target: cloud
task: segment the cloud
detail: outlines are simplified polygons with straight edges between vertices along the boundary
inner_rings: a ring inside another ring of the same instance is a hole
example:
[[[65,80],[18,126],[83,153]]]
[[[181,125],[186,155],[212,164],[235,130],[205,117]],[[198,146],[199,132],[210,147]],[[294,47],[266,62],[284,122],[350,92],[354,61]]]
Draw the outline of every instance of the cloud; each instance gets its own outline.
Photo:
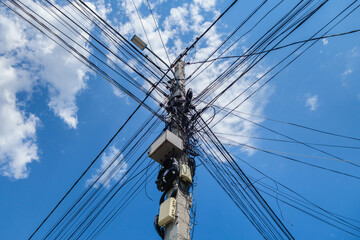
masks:
[[[1,5],[0,10],[0,63],[0,124],[0,174],[15,179],[26,178],[29,174],[29,163],[39,161],[38,148],[36,141],[36,131],[40,121],[39,117],[27,111],[26,101],[17,98],[20,93],[28,99],[32,96],[34,87],[40,85],[48,89],[48,107],[56,116],[60,117],[69,128],[76,128],[78,123],[76,97],[85,89],[89,71],[86,67],[67,52],[34,28]],[[82,44],[86,48],[86,39],[81,41],[80,36],[65,29],[43,9],[33,1],[25,0],[24,4],[32,9],[52,24],[64,31],[71,37]],[[95,1],[92,7],[99,9],[100,14],[106,14],[108,10],[102,1]],[[75,16],[75,14],[69,6],[63,5],[66,10]],[[83,52],[84,56],[88,57],[89,53]]]
[[[169,14],[161,16],[156,13],[156,5],[154,9],[156,20],[163,19],[162,23],[159,27],[170,56],[172,60],[194,41],[194,39],[205,31],[219,13],[215,9],[217,2],[216,0],[196,0],[192,2],[180,3],[169,10]],[[222,29],[215,25],[196,46],[196,49],[192,49],[186,61],[195,60],[203,60],[211,54],[221,44],[224,39]],[[256,136],[256,126],[249,122],[243,121],[235,116],[228,116],[212,129],[218,132],[252,136]],[[268,69],[264,66],[259,65],[243,77],[224,95],[219,100],[216,104],[222,106],[228,103],[242,91],[265,72]],[[127,34],[129,39],[133,34],[137,34],[146,42],[146,38],[133,4],[131,0],[126,0],[121,4],[128,17],[129,21],[122,22],[119,26],[122,33]],[[212,80],[226,69],[230,64],[229,60],[213,64],[210,68],[205,70],[192,82],[187,86],[193,89],[195,96],[203,90]],[[271,87],[267,87],[245,102],[238,110],[241,111],[261,115],[265,107],[272,92]],[[142,19],[150,42],[154,52],[158,54],[162,59],[166,60],[167,58],[153,22],[151,15],[147,15],[142,12]],[[251,145],[256,145],[254,139],[239,137],[230,137],[232,140]],[[196,65],[187,65],[185,71],[187,77],[196,69]],[[234,107],[244,100],[249,93],[247,93],[227,107]],[[147,7],[144,0],[135,1],[138,8]],[[229,83],[226,83],[209,97],[212,98],[225,88]],[[225,115],[224,113],[218,113],[212,123],[214,123]],[[247,48],[246,43],[243,38],[238,44],[240,47]],[[211,118],[213,113],[210,110],[205,113],[204,118]],[[258,118],[250,117],[250,120],[259,123],[263,121]],[[235,46],[227,52],[229,55],[234,54]],[[252,154],[254,151],[247,148],[242,150]],[[237,73],[232,80],[241,73],[243,69],[238,69]],[[260,84],[256,84],[253,89],[257,88]]]
[[[20,109],[17,98],[17,93],[30,90],[32,85],[27,72],[13,67],[14,63],[13,59],[2,56],[0,59],[0,141],[0,174],[11,178],[12,179],[20,179],[28,177],[29,171],[28,164],[39,159],[38,152],[38,148],[36,142],[36,128],[40,120],[34,114],[28,114],[24,111]]]
[[[314,96],[308,96],[306,100],[305,106],[310,108],[311,112],[312,111],[318,110],[317,109],[319,105],[318,100],[318,96],[316,95],[312,95]]]
[[[360,54],[359,47],[355,46],[357,47],[352,48],[350,52],[350,56],[353,57],[358,57]]]
[[[0,31],[8,33],[0,35],[0,52],[2,63],[14,69],[16,82],[20,85],[7,85],[1,88],[12,96],[12,101],[1,100],[0,109],[12,109],[17,117],[16,121],[7,120],[5,115],[1,117],[0,122],[11,122],[15,126],[27,126],[22,128],[18,127],[22,132],[18,134],[17,144],[22,146],[6,148],[2,149],[1,162],[1,174],[10,176],[10,166],[18,166],[11,175],[15,178],[22,178],[28,175],[28,164],[39,159],[36,141],[36,130],[40,120],[37,116],[27,111],[25,102],[21,103],[17,97],[19,93],[24,93],[30,98],[34,87],[40,85],[48,89],[48,108],[57,116],[62,119],[68,128],[76,128],[78,124],[76,99],[82,91],[86,90],[89,73],[88,69],[72,56],[26,23],[16,17],[3,7],[0,7]],[[161,16],[157,11],[157,5],[165,2],[161,0],[152,3],[154,16],[158,23],[162,23],[159,27],[160,34],[172,60],[211,24],[214,18],[219,14],[215,9],[217,1],[196,0],[190,3],[178,3],[177,7],[170,9],[168,16]],[[117,3],[121,7],[120,12],[128,17],[127,21],[119,23],[117,29],[129,38],[136,33],[145,41],[146,37],[133,4],[132,0],[126,0]],[[201,60],[210,54],[223,40],[222,29],[214,27],[204,38],[191,53],[193,59]],[[163,59],[168,60],[163,45],[159,38],[156,26],[149,11],[141,11],[142,20],[153,51]],[[33,1],[24,0],[25,4],[33,9],[50,22],[67,34],[85,49],[80,51],[85,57],[89,57],[88,38],[81,30],[76,28],[81,34],[73,33],[61,26]],[[204,71],[204,73],[188,86],[193,88],[195,93],[199,93],[205,84],[208,84],[228,66],[229,62],[223,61]],[[232,131],[250,135],[255,135],[255,127],[234,117],[229,117],[216,126],[222,132]],[[240,110],[252,113],[261,114],[271,92],[265,87],[256,98],[252,98],[245,103]],[[240,81],[221,99],[220,105],[228,102],[243,89],[243,85],[248,84],[258,77],[266,68],[259,66]],[[88,2],[89,6],[94,9],[104,18],[112,11],[110,5],[105,4],[104,0]],[[23,159],[15,162],[14,153],[19,153],[16,149],[26,149]],[[136,0],[135,3],[139,10],[147,7],[145,0]],[[65,9],[73,15],[77,15],[68,5],[62,5]],[[194,70],[194,66],[190,66],[185,70],[189,73]],[[253,141],[249,139],[242,139],[243,143]],[[3,134],[2,138],[7,139],[9,135]],[[115,95],[122,97],[118,92],[114,90]],[[230,107],[244,99],[241,98]],[[221,117],[221,113],[216,117]]]
[[[209,11],[213,9],[214,8],[216,4],[216,0],[195,0],[194,2],[202,7],[205,11]]]
[[[341,74],[344,76],[346,76],[353,73],[353,70],[352,69],[348,69],[346,70]]]
[[[326,38],[322,39],[322,42],[325,47],[328,43],[328,40],[329,39]]]
[[[123,176],[127,169],[127,165],[125,162],[121,162],[122,156],[119,149],[118,150],[115,146],[111,146],[109,150],[102,155],[101,159],[101,163],[100,167],[96,171],[96,173],[92,175],[93,176],[86,181],[86,186],[91,185],[97,179],[99,180],[92,186],[98,189],[101,185],[107,188],[111,187],[111,183],[119,181]],[[105,172],[100,176],[100,175],[104,170]]]

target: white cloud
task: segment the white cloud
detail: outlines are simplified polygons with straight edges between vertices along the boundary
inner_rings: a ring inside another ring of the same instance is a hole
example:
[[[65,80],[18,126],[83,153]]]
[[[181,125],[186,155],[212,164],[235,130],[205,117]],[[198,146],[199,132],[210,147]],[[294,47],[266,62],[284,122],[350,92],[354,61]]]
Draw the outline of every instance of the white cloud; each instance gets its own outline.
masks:
[[[17,103],[18,101],[16,95],[19,92],[31,90],[32,84],[27,73],[27,72],[14,68],[12,58],[0,57],[0,142],[0,174],[15,179],[20,179],[28,177],[29,171],[28,164],[39,159],[38,150],[36,143],[36,127],[39,121],[39,120],[34,114],[26,114],[25,111],[21,110]]]
[[[30,98],[34,87],[38,85],[46,86],[48,90],[49,108],[66,123],[69,128],[76,128],[78,123],[76,98],[86,87],[88,69],[71,55],[24,21],[1,5],[0,10],[0,61],[0,120],[1,124],[0,131],[0,174],[15,179],[27,178],[29,171],[29,163],[39,160],[38,149],[36,142],[36,130],[40,120],[37,116],[26,111],[26,102],[20,102],[17,96],[20,92]],[[80,36],[70,32],[50,17],[48,13],[33,1],[25,0],[25,4],[43,17],[66,33],[85,47],[87,43],[84,39],[80,42]],[[103,15],[109,11],[108,7],[104,5],[104,0],[94,2],[93,8],[99,9],[99,13]],[[69,7],[65,5],[66,11],[74,13]],[[83,52],[84,56],[88,57],[90,53]]]
[[[325,38],[321,40],[323,41],[322,42],[324,46],[328,44],[328,40],[329,39]]]
[[[165,16],[159,16],[156,12],[156,6],[154,10],[157,19],[164,19],[160,26],[162,38],[169,51],[170,57],[172,60],[194,41],[195,38],[206,30],[218,13],[215,9],[217,2],[216,0],[196,0],[189,3],[181,3],[169,10],[169,15]],[[220,29],[215,26],[204,37],[201,42],[197,44],[196,49],[191,50],[191,55],[196,51],[196,55],[190,56],[196,60],[202,60],[209,56],[222,42],[224,37]],[[214,127],[215,131],[226,133],[235,133],[235,134],[252,136],[256,135],[256,127],[251,123],[241,120],[234,116],[229,116]],[[265,72],[266,68],[260,65],[251,71],[233,86],[216,104],[222,106],[228,103],[250,84]],[[135,33],[141,37],[145,42],[146,40],[142,27],[131,0],[122,1],[122,6],[128,15],[129,21],[120,24],[120,30],[130,36]],[[230,63],[226,61],[214,64],[187,86],[192,88],[195,96],[197,94],[217,76],[227,68]],[[238,110],[250,113],[261,115],[271,93],[271,88],[265,88],[245,102]],[[167,59],[152,19],[150,15],[142,15],[142,20],[145,26],[150,41],[154,51],[163,59]],[[237,137],[231,137],[231,139],[251,145],[256,145],[253,139]],[[185,71],[188,76],[191,72],[195,70],[196,66],[188,65]],[[231,108],[239,104],[247,95],[240,98],[229,106]],[[145,0],[134,1],[139,9],[145,4]],[[219,113],[213,121],[213,123],[223,117],[225,113]],[[216,91],[211,97],[217,94],[228,85],[228,83]],[[205,119],[213,116],[210,110],[205,113]],[[244,39],[239,42],[240,47],[245,47]],[[261,122],[259,118],[250,118],[252,121]],[[254,151],[247,149],[243,150],[251,154]],[[234,47],[227,52],[232,55]],[[242,69],[238,69],[237,76],[240,74]],[[213,16],[208,15],[210,10]],[[260,85],[255,84],[254,89]]]
[[[346,76],[353,73],[353,70],[352,69],[348,69],[346,70],[341,74],[344,76]]]
[[[194,1],[197,5],[198,4],[203,8],[204,8],[205,11],[209,11],[213,8],[214,8],[216,4],[216,0],[196,0]]]
[[[16,122],[21,125],[32,126],[32,130],[25,134],[20,134],[20,139],[23,145],[28,147],[28,158],[21,167],[26,170],[26,164],[38,160],[36,141],[36,127],[39,120],[34,114],[26,112],[26,104],[24,110],[18,107],[19,102],[16,98],[16,94],[22,91],[31,96],[32,88],[38,84],[47,87],[49,100],[48,105],[51,110],[66,123],[69,128],[76,128],[78,124],[76,97],[87,88],[86,82],[89,71],[81,63],[44,36],[8,12],[4,8],[0,8],[0,31],[8,33],[0,35],[0,54],[6,54],[5,58],[12,61],[11,66],[16,69],[18,75],[20,68],[24,72],[22,82],[27,82],[28,89],[14,88],[12,92],[14,99],[12,105],[6,102],[2,102],[0,107],[11,106],[20,120]],[[160,16],[156,9],[156,5],[165,2],[161,0],[152,3],[155,17],[160,24],[160,32],[172,60],[200,34],[208,27],[213,20],[208,16],[210,11],[215,18],[218,14],[215,10],[216,0],[207,1],[203,0],[196,0],[191,3],[180,3],[177,7],[170,9],[169,16]],[[131,0],[127,0],[117,3],[123,8],[124,12],[128,17],[128,21],[120,23],[117,29],[129,38],[135,33],[145,40],[146,38]],[[151,14],[142,12],[142,19],[153,50],[163,59],[168,61]],[[196,59],[203,59],[211,53],[223,40],[222,33],[215,27],[205,36],[203,42],[196,47]],[[255,127],[251,124],[240,121],[234,117],[229,117],[216,127],[223,132],[232,131],[249,135],[254,135]],[[228,62],[224,61],[215,64],[204,72],[191,86],[196,94],[216,76],[228,66]],[[261,114],[271,92],[264,88],[256,98],[252,98],[243,105],[240,110],[252,113]],[[229,102],[239,91],[243,90],[243,85],[248,84],[266,69],[261,66],[255,69],[233,87],[221,100],[221,104]],[[81,52],[85,57],[89,56],[86,40],[75,34],[70,32],[50,18],[48,14],[32,1],[26,0],[26,4],[33,8],[52,23],[59,27],[86,48]],[[96,9],[104,19],[111,10],[110,6],[105,4],[103,0],[89,2],[91,8]],[[14,160],[10,158],[2,158],[2,166],[9,166]],[[136,0],[135,3],[139,9],[146,6],[146,2],[142,0]],[[186,71],[191,72],[195,67],[189,66]],[[230,107],[244,99],[240,98],[237,102],[233,103]],[[115,95],[122,97],[118,92],[114,90]],[[73,11],[65,5],[66,11]],[[6,152],[13,151],[7,148]],[[247,142],[253,141],[248,138]]]
[[[107,188],[111,187],[111,183],[119,181],[123,176],[127,169],[127,165],[125,162],[121,162],[122,155],[121,154],[119,150],[114,146],[113,146],[109,148],[108,152],[106,152],[102,155],[100,167],[97,169],[95,174],[93,174],[91,178],[86,181],[86,185],[88,186],[92,184],[97,179],[99,180],[92,186],[96,188],[97,188],[101,185]],[[104,171],[105,171],[101,176],[99,175]]]
[[[318,110],[317,109],[319,105],[318,100],[318,96],[316,95],[309,96],[311,95],[309,95],[306,100],[305,106],[310,108],[311,112],[312,111]]]

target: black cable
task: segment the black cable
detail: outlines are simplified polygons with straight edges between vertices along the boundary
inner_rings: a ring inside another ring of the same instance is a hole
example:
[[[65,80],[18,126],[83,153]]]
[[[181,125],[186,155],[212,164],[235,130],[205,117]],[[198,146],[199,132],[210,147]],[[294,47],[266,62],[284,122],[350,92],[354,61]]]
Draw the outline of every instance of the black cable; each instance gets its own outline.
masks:
[[[270,78],[266,81],[252,93],[248,96],[239,104],[235,107],[232,111],[236,109],[240,106],[257,92],[261,89],[280,73],[287,67],[303,54],[311,47],[317,42],[315,41],[309,46],[288,63],[275,74]],[[235,98],[224,107],[226,107],[233,102],[258,82],[267,75],[267,74],[278,66],[293,54],[299,50],[306,43],[304,43],[299,47],[295,50],[273,67],[269,70],[262,76],[254,82],[242,92]],[[344,9],[338,14],[329,22],[324,26],[316,33],[311,37],[313,37],[324,29],[344,13],[353,5],[358,1],[356,0],[355,0]],[[336,23],[336,24],[323,34],[324,35],[326,34],[339,24],[357,9],[360,5],[358,5],[346,15]],[[228,112],[225,116],[220,119],[221,120],[230,114]],[[215,124],[216,125],[219,121]]]
[[[296,123],[286,121],[278,120],[271,118],[261,116],[247,113],[231,109],[224,107],[219,106],[214,104],[212,104],[212,108],[213,107],[220,109],[220,111],[225,110],[228,112],[230,112],[230,114],[237,117],[237,115],[233,114],[233,112],[259,118],[275,122],[280,123],[281,123],[297,127],[302,128],[313,131],[325,134],[343,138],[354,140],[360,140],[360,138],[349,136],[328,131],[321,130],[311,127]],[[206,103],[205,101],[202,102]],[[353,148],[358,148],[356,147],[355,147]]]
[[[55,35],[60,41],[61,42],[66,45],[66,47],[61,44],[38,27],[28,20],[13,8],[11,7],[3,1],[0,1],[2,3],[15,13],[18,15],[46,36],[57,44],[62,48],[68,52],[85,65],[101,76],[106,80],[121,90],[137,102],[139,103],[148,110],[159,117],[156,112],[153,111],[150,107],[129,91],[120,84],[97,66],[97,65],[90,61],[83,55],[76,50],[56,34]],[[21,9],[26,12],[21,6],[14,1],[10,1],[15,5],[17,6]],[[43,27],[54,34],[51,30],[42,24],[39,24]],[[73,51],[78,55],[76,55],[71,51]],[[154,88],[153,88],[151,92],[152,92]]]
[[[50,231],[45,238],[51,234],[65,218],[83,198],[87,193],[96,183],[102,177],[105,172],[107,172],[110,167],[118,157],[120,155],[117,155],[104,169],[98,176],[96,179],[77,200],[72,206],[66,213]],[[71,218],[60,231],[63,232],[69,225],[73,219],[79,215],[79,213],[83,211],[84,207],[88,204],[89,204],[89,200],[94,201],[95,199],[95,195],[98,191],[98,189],[97,189],[87,198],[89,199],[84,201],[84,202],[76,211],[70,218]],[[134,152],[136,146],[140,143],[144,141],[144,136],[145,136],[153,132],[149,130],[144,133],[130,150],[128,154],[127,155],[123,157],[126,158],[131,157],[131,152]],[[134,133],[133,137],[129,139],[128,143],[124,146],[121,152],[124,152],[125,150],[134,140],[137,137],[147,124],[147,122],[145,122],[143,126],[138,131]],[[152,121],[150,120],[155,116],[151,116],[148,121]],[[114,172],[116,169],[116,165],[113,169]],[[154,122],[150,127],[154,126]],[[110,174],[107,176],[109,177],[112,175]],[[145,154],[146,150],[145,152],[142,154]],[[119,165],[120,163],[116,164]]]
[[[202,61],[192,62],[191,62],[186,63],[190,65],[195,64],[200,64],[209,62],[213,62],[218,60],[236,58],[241,58],[255,55],[259,55],[265,53],[274,51],[279,50],[284,48],[302,43],[305,43],[318,40],[331,38],[340,36],[349,35],[351,34],[360,32],[360,29],[357,29],[350,31],[336,34],[328,35],[325,36],[312,38],[304,40],[298,41],[274,48],[269,50],[265,50],[261,52],[257,52],[249,54],[245,54],[236,56],[230,56],[218,57],[211,59]]]
[[[145,28],[143,23],[142,18],[134,1],[135,0],[132,0],[132,2],[134,6],[140,22],[145,35],[150,48],[151,50],[152,48],[152,47],[149,39]],[[155,59],[156,63],[157,63],[156,57]]]
[[[252,61],[240,75],[240,76],[235,79],[210,101],[210,105],[216,101],[237,82],[246,74],[256,65],[270,53],[266,53],[261,56],[256,56]],[[316,8],[304,17],[302,21],[293,23],[292,26],[288,28],[289,32],[276,43],[273,48],[277,46],[289,36],[303,24],[315,14],[327,1],[323,1],[323,2],[319,4]],[[288,17],[284,18],[285,23],[275,28],[274,31],[270,32],[269,36],[264,39],[264,40],[260,42],[260,46],[266,43],[265,48],[273,42],[282,35],[282,33],[274,39],[267,43],[274,34],[284,28],[286,24],[290,23],[296,15],[300,13],[304,8],[295,9],[295,12],[289,15]],[[219,84],[219,81],[213,81],[213,83],[211,84],[196,97],[196,99],[202,98],[204,94],[210,90],[208,89],[215,88],[210,86],[213,84]],[[258,80],[254,82],[239,95],[240,96],[251,87],[258,82]],[[230,74],[230,73],[236,69],[234,67],[233,70],[227,72],[226,75]],[[309,0],[303,7],[304,7],[311,2]]]
[[[153,13],[151,6],[149,2],[149,0],[145,0],[147,1],[148,8],[150,11],[156,28],[160,39],[166,55],[170,65],[171,63],[168,52],[165,45],[162,37],[160,31],[159,27]]]
[[[289,140],[279,139],[273,138],[269,138],[259,137],[240,135],[239,134],[225,133],[215,132],[215,134],[220,135],[234,136],[236,137],[249,138],[254,139],[271,141],[285,143],[294,143],[298,144],[300,143],[295,141]],[[338,148],[351,149],[360,149],[360,147],[355,146],[337,145],[330,144],[316,143],[310,142],[312,143],[307,142],[303,142],[309,145],[321,146]]]
[[[282,35],[277,35],[277,33],[293,20],[300,12],[304,10],[306,6],[310,4],[311,1],[308,1],[301,6],[300,7],[300,3],[297,4],[289,11],[274,25],[260,38],[246,51],[246,53],[250,52],[254,52],[261,48],[265,48],[274,41]],[[227,77],[229,80],[234,73],[239,67],[244,65],[248,58],[242,59],[242,61],[240,58],[235,61],[218,77],[214,80],[196,97],[197,99],[202,98],[207,98],[203,96],[207,94],[209,95],[210,90],[215,91],[219,86],[219,84],[224,82]],[[255,56],[253,59],[243,71],[242,69],[242,74],[233,81],[233,84],[238,80],[260,61],[260,60],[267,55],[263,55],[258,61],[259,56]],[[287,36],[296,29],[295,27],[291,32],[287,34]],[[287,37],[285,36],[281,41],[276,44],[278,44]],[[267,45],[264,47],[265,43]],[[294,24],[291,25],[295,26]]]
[[[270,207],[262,197],[243,172],[227,151],[222,145],[203,120],[201,120],[203,125],[205,125],[207,130],[206,135],[210,138],[212,143],[216,143],[214,147],[217,149],[226,160],[229,164],[229,165],[246,185],[251,192],[252,196],[254,196],[257,200],[267,212],[271,218],[286,236],[291,239],[293,238],[286,228],[281,222],[280,220],[271,209]],[[248,196],[251,198],[249,194]],[[244,192],[247,193],[247,191]],[[280,236],[282,235],[277,235]]]
[[[325,167],[317,165],[312,163],[308,163],[297,159],[279,154],[275,152],[259,148],[246,144],[243,143],[242,145],[246,146],[252,149],[259,151],[264,152],[268,154],[276,156],[293,161],[299,163],[313,167],[328,171],[339,174],[349,177],[357,179],[360,179],[360,176],[357,176],[339,171],[335,170]],[[352,162],[348,162],[346,163],[350,163]]]
[[[207,34],[210,29],[226,14],[235,4],[238,0],[236,0],[232,2],[229,7],[216,18],[214,22],[198,37],[197,37],[195,41],[180,54],[173,63],[170,67],[172,67],[184,56],[188,53],[190,49],[192,49],[205,34]]]
[[[312,202],[308,199],[299,193],[281,183],[263,172],[256,168],[247,161],[235,155],[233,155],[235,158],[241,161],[247,165],[251,168],[265,177],[269,179],[278,185],[279,185],[304,200],[298,200],[301,202],[309,205],[313,207],[317,208],[322,211],[337,218],[338,219],[350,225],[353,225],[343,219],[347,219],[358,223],[360,223],[360,221],[343,216],[330,211],[326,210],[318,205]]]
[[[265,4],[268,0],[265,0],[259,4],[246,18],[242,21],[230,35],[226,37],[226,39],[212,52],[203,63],[205,63],[232,37],[235,33],[239,31],[239,29],[245,25]],[[193,78],[192,77],[201,67],[202,65],[199,66],[186,78],[191,79],[187,84],[191,82],[211,65],[210,63],[209,65],[205,67],[202,71]],[[237,38],[237,40],[232,43],[228,48],[220,54],[220,56],[224,54],[245,35],[253,30],[253,27],[252,29],[245,33],[241,36]],[[258,22],[254,27],[264,19],[268,14],[267,14],[262,18]],[[280,3],[276,5],[276,7],[282,2],[282,0]],[[268,12],[269,14],[274,8]]]
[[[75,182],[71,187],[51,211],[49,215],[46,217],[29,238],[30,240],[34,235],[41,227],[47,220],[63,201],[73,189],[82,178],[88,171],[91,167],[110,144],[117,135],[123,128],[134,115],[137,111],[144,103],[151,93],[161,81],[164,77],[164,75],[157,84],[150,89],[144,98],[139,105],[122,126],[117,132],[110,140],[105,146],[102,150],[97,156],[91,163],[89,166],[83,173]],[[3,4],[16,13],[21,17],[23,17],[17,13],[17,11],[12,8],[7,4],[5,2],[1,1]],[[12,2],[12,3],[20,7],[20,6],[13,1]],[[43,31],[38,28],[38,30],[44,33],[45,34]],[[47,36],[50,38],[48,35]]]
[[[330,156],[339,160],[357,167],[360,167],[360,165],[350,162],[346,161],[343,159],[328,152],[318,148],[310,145],[304,142],[298,140],[285,134],[281,133],[280,132],[267,127],[262,124],[258,123],[255,122],[249,119],[237,115],[239,118],[245,121],[262,128],[266,130],[281,136],[285,138],[289,139],[298,143],[311,149],[315,150],[324,154]]]

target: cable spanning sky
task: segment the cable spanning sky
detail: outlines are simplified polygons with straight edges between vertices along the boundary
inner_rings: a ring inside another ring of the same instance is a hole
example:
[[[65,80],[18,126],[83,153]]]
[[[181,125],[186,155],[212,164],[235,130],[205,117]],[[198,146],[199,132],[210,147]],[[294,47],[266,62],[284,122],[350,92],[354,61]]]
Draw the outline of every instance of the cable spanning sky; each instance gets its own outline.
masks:
[[[0,1],[0,193],[0,239],[94,239],[158,239],[153,224],[154,217],[158,212],[160,195],[154,183],[159,166],[147,157],[147,148],[163,130],[168,117],[162,109],[168,93],[168,82],[174,75],[168,68],[181,56],[185,63],[186,88],[192,88],[194,94],[193,103],[196,107],[189,128],[192,132],[191,146],[198,153],[196,178],[192,194],[195,202],[192,211],[193,239],[347,239],[358,239],[360,235],[359,153],[360,147],[360,89],[359,77],[360,49],[360,1],[354,1],[238,1],[208,0],[180,1],[152,0],[42,1]],[[136,33],[148,46],[142,52],[129,41]]]

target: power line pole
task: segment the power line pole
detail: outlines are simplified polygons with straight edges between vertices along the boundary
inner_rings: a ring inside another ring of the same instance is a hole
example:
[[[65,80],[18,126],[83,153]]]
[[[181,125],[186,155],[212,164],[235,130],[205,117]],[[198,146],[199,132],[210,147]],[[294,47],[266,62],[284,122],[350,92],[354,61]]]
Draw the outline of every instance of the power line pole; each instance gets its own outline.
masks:
[[[178,181],[176,200],[175,220],[171,223],[165,226],[165,240],[179,240],[190,239],[191,226],[190,219],[191,197],[189,191],[189,189],[192,183],[186,182],[179,178]],[[181,95],[180,99],[185,99],[185,74],[184,69],[185,63],[180,60],[175,66],[175,78],[172,82],[170,92],[170,99],[179,98]],[[187,135],[182,125],[183,121],[180,117],[184,115],[184,112],[180,112],[179,114],[175,114],[173,119],[171,120],[170,127],[171,131],[181,138],[185,144],[188,142]],[[188,156],[184,150],[178,157],[180,168],[180,172],[183,165],[188,166]],[[169,196],[174,189],[174,188],[169,192]],[[184,109],[183,105],[180,109]]]
[[[155,217],[154,223],[157,231],[162,238],[166,240],[190,240],[191,225],[190,212],[192,200],[189,192],[195,172],[195,162],[193,158],[189,156],[190,152],[189,141],[190,136],[189,119],[188,115],[192,107],[191,102],[192,94],[191,89],[185,93],[185,76],[184,69],[185,63],[179,60],[174,68],[175,78],[170,81],[170,92],[168,102],[165,107],[169,115],[167,123],[167,130],[150,146],[149,157],[161,164],[161,169],[158,175],[156,182],[158,190],[163,192],[160,202],[160,208],[159,215]]]
[[[168,101],[165,108],[170,116],[170,120],[167,124],[167,129],[151,146],[149,152],[149,156],[162,165],[156,181],[157,187],[159,191],[164,192],[160,202],[160,213],[155,218],[154,222],[156,229],[161,237],[166,240],[189,240],[191,231],[190,212],[192,201],[189,190],[192,185],[196,165],[194,159],[189,157],[188,153],[190,144],[189,143],[189,120],[187,115],[193,107],[191,104],[192,94],[192,90],[185,92],[185,73],[184,69],[185,65],[184,61],[178,60],[174,67],[174,78],[170,83],[170,93]],[[141,39],[135,35],[131,40],[134,44],[142,50],[148,47]],[[148,49],[154,55],[162,61],[166,65],[155,53]],[[167,196],[167,200],[165,202],[165,196]]]

